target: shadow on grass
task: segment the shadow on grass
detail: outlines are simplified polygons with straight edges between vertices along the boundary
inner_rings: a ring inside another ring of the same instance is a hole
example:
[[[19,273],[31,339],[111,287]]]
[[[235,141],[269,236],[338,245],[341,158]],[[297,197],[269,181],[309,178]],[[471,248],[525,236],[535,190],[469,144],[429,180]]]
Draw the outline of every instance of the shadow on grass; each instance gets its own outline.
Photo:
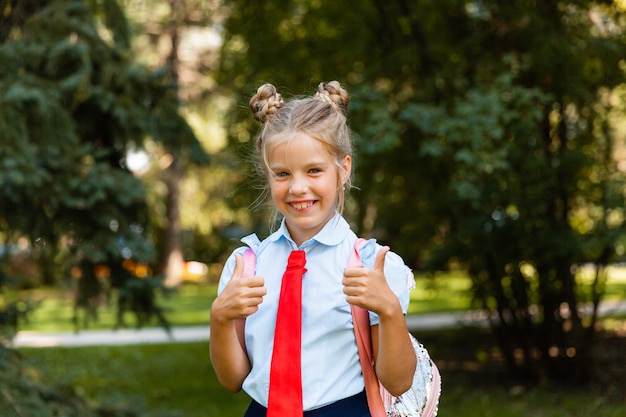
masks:
[[[447,331],[434,331],[416,335],[427,348],[441,370],[443,385],[439,413],[441,417],[454,415],[468,417],[503,416],[526,417],[530,415],[537,417],[580,417],[592,415],[596,417],[620,417],[626,415],[626,335],[613,331],[598,332],[594,358],[596,365],[592,380],[585,386],[559,385],[547,382],[532,384],[511,378],[501,361],[490,333],[484,329],[460,329]]]

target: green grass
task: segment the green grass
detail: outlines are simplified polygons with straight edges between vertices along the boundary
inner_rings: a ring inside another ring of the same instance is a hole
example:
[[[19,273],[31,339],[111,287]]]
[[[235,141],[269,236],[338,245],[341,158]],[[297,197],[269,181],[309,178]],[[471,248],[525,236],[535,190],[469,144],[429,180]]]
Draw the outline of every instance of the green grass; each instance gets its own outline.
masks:
[[[153,410],[175,411],[182,417],[197,417],[243,415],[248,400],[244,393],[234,394],[227,391],[218,384],[210,363],[207,342],[206,343],[176,344],[101,347],[26,349],[20,350],[35,380],[46,385],[72,385],[83,396],[96,404],[114,404],[140,406]]]
[[[443,417],[447,416],[480,417],[583,417],[591,416],[598,417],[621,417],[626,415],[626,405],[608,402],[604,397],[581,390],[574,390],[566,391],[549,387],[540,387],[527,391],[519,392],[515,389],[493,388],[488,390],[472,388],[471,385],[450,386],[442,398],[439,415]]]
[[[417,314],[429,312],[461,311],[471,308],[471,282],[465,273],[458,272],[448,272],[429,275],[416,275],[416,287],[411,293],[411,301],[408,311],[409,314]]]
[[[207,343],[191,343],[116,347],[99,347],[20,349],[34,379],[47,384],[74,385],[83,396],[98,404],[140,405],[155,415],[168,411],[179,417],[215,417],[242,416],[249,401],[245,393],[234,394],[227,391],[218,384],[209,359]],[[576,390],[542,386],[527,391],[521,387],[498,382],[494,374],[484,373],[479,374],[472,370],[446,370],[446,359],[440,362],[443,380],[443,388],[439,411],[439,416],[494,417],[620,417],[626,414],[626,403],[605,398],[597,392],[580,389]],[[433,346],[434,351],[440,350]]]
[[[217,285],[203,285],[187,284],[178,289],[159,293],[157,302],[165,311],[165,315],[173,326],[205,325],[209,323],[210,313],[210,306],[216,294]],[[56,289],[38,289],[29,291],[22,291],[19,297],[24,300],[33,300],[38,301],[38,306],[29,316],[29,321],[20,325],[20,330],[39,331],[74,331],[73,318],[73,295],[71,291],[64,291]],[[103,300],[98,307],[98,315],[97,320],[89,320],[88,329],[110,329],[115,325],[116,317],[116,310],[114,305]],[[124,318],[126,327],[135,327],[134,317],[129,313]],[[85,317],[81,310],[79,317]],[[155,321],[149,325],[158,325]]]
[[[608,267],[608,277],[606,289],[604,296],[606,300],[622,300],[626,298],[626,267],[622,266],[612,266]],[[579,278],[582,283],[589,284],[594,277],[594,270],[588,267],[586,268],[581,268],[579,274]]]

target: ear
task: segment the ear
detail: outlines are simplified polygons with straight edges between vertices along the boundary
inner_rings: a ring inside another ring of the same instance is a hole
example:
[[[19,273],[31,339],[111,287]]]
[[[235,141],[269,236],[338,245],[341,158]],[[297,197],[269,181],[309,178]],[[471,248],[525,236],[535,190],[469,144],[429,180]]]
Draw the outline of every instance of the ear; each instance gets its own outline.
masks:
[[[352,160],[350,155],[346,155],[343,159],[340,165],[341,167],[340,172],[341,184],[344,185],[349,180],[351,173],[352,164]]]

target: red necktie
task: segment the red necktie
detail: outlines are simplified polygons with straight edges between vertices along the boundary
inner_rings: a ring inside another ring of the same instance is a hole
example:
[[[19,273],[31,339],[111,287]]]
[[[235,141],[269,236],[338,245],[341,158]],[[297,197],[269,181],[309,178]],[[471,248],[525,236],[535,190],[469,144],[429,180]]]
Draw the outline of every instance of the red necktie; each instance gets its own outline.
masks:
[[[301,366],[302,294],[302,275],[307,271],[304,267],[306,262],[305,252],[301,250],[295,250],[290,253],[287,267],[283,276],[277,315],[270,375],[270,382],[267,417],[303,417],[303,410]]]

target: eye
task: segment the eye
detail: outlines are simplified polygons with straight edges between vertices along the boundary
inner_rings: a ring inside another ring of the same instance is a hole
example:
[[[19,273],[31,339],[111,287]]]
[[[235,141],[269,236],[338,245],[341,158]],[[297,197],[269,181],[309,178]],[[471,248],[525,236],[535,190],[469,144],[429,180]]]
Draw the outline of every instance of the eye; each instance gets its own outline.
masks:
[[[309,173],[313,174],[317,174],[323,172],[322,169],[318,168],[311,168],[309,171]]]
[[[283,178],[288,176],[290,174],[284,171],[278,171],[273,173],[274,177],[279,178]]]

